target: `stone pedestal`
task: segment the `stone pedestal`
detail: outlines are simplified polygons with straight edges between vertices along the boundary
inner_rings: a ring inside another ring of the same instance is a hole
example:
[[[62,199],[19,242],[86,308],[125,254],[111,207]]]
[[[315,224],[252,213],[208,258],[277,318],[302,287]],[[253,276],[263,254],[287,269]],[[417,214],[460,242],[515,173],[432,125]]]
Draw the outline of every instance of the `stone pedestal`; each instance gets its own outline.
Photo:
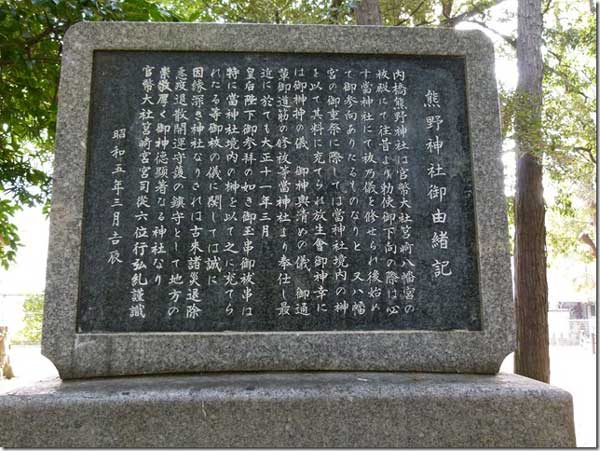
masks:
[[[239,373],[119,378],[44,382],[0,396],[1,425],[0,430],[0,446],[9,447],[326,447],[574,447],[575,438],[571,395],[563,390],[519,376],[504,374],[486,376],[458,374],[350,372]]]

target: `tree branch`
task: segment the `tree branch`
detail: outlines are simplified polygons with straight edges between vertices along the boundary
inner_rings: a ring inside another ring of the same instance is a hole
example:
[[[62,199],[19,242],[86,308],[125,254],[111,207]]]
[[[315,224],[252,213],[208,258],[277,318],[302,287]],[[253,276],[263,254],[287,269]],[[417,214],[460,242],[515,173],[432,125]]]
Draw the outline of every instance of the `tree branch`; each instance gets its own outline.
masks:
[[[596,245],[593,240],[589,235],[588,233],[584,232],[578,236],[579,241],[580,241],[589,246],[591,252],[594,258],[598,257],[597,256],[597,250]]]
[[[593,152],[591,148],[587,147],[583,147],[577,146],[572,148],[577,151],[578,151],[584,156],[590,159],[590,160],[595,166],[596,162],[596,159]]]
[[[339,22],[339,11],[341,6],[343,2],[343,0],[333,0],[331,1],[331,5],[329,8],[329,23],[336,24],[340,23]]]
[[[38,57],[34,57],[29,59],[29,61],[33,62],[37,62],[53,64],[59,64],[60,62],[60,58],[50,58]],[[5,60],[0,59],[0,67],[3,66],[7,66],[12,65],[17,63],[15,61]]]
[[[55,31],[54,27],[48,25],[48,28],[44,29],[41,33],[28,39],[24,39],[21,44],[24,49],[28,50],[36,44],[41,41]],[[10,41],[0,45],[0,48],[7,48],[15,46],[15,43]]]
[[[542,12],[542,16],[545,16],[546,14],[549,10],[551,6],[552,2],[552,0],[548,0],[546,5],[543,11]]]
[[[405,23],[417,13],[422,7],[425,3],[426,0],[422,0],[414,10],[409,13],[409,17],[405,19],[400,20],[397,22],[396,22],[395,26],[399,26]]]
[[[569,81],[569,77],[565,75],[565,73],[560,71],[557,69],[548,65],[549,64],[544,64],[544,69],[552,73],[561,79],[564,83],[567,90],[578,94],[582,96],[586,102],[589,101],[589,97],[582,91],[576,87]],[[546,51],[551,55],[555,57],[558,62],[558,67],[565,67],[562,56],[561,56],[549,49]]]
[[[490,27],[484,22],[474,19],[468,19],[467,22],[476,24],[485,29],[490,31],[501,38],[509,45],[515,50],[517,44],[516,39],[512,37],[499,32],[496,30]]]
[[[442,5],[442,12],[443,16],[447,19],[450,19],[452,11],[453,4],[453,0],[443,0],[441,1]]]
[[[485,4],[475,5],[471,10],[464,12],[460,14],[447,19],[441,20],[440,24],[447,27],[453,27],[460,22],[465,21],[479,14],[483,13],[489,9],[500,4],[508,0],[496,0],[490,3],[481,2]]]

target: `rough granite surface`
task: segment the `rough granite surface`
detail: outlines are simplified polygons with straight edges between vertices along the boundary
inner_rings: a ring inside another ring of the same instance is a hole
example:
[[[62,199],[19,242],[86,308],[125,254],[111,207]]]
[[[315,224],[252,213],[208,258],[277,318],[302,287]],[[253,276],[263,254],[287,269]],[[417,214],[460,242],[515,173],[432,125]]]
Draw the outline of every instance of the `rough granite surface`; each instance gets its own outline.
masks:
[[[353,26],[313,26],[129,23],[80,23],[70,28],[65,37],[59,100],[59,108],[43,336],[43,352],[57,367],[62,378],[210,371],[335,370],[422,371],[496,373],[503,358],[514,349],[514,325],[505,199],[503,189],[499,111],[495,77],[493,44],[481,32],[444,29],[409,29],[394,27]],[[480,281],[482,331],[425,331],[217,333],[142,333],[78,334],[76,320],[78,298],[84,190],[87,150],[93,53],[95,49],[110,50],[167,50],[393,54],[398,55],[452,55],[465,57],[467,76],[467,106],[473,164],[475,209]]]
[[[240,447],[359,447],[363,448],[384,447],[400,448],[417,447],[575,447],[575,439],[571,395],[561,389],[516,375],[463,375],[404,373],[313,373],[249,373],[243,374],[140,377],[46,382],[0,396],[2,423],[0,430],[0,447],[135,447],[139,448],[162,447]]]

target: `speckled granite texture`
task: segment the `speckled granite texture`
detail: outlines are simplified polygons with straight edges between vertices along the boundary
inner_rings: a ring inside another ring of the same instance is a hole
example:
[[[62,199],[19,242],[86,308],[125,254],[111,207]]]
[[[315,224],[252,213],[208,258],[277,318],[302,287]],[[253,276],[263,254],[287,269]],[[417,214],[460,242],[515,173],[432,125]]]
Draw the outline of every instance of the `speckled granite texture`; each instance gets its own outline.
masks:
[[[409,29],[394,27],[307,26],[119,23],[80,23],[70,29],[65,39],[59,101],[59,109],[43,338],[43,352],[57,367],[62,378],[208,371],[273,370],[382,370],[496,373],[503,358],[514,349],[513,310],[505,200],[503,190],[500,124],[492,44],[481,32],[444,29]],[[189,50],[383,54],[408,55],[452,55],[466,57],[468,116],[473,165],[476,226],[479,252],[482,331],[473,332],[457,330],[440,332],[427,331],[219,333],[78,334],[76,320],[78,296],[84,188],[93,53],[94,49],[113,50]]]
[[[575,443],[571,396],[565,391],[520,376],[501,374],[492,376],[407,373],[267,373],[215,375],[140,377],[42,383],[0,397],[2,424],[0,428],[0,447],[170,447],[393,447],[574,447]]]

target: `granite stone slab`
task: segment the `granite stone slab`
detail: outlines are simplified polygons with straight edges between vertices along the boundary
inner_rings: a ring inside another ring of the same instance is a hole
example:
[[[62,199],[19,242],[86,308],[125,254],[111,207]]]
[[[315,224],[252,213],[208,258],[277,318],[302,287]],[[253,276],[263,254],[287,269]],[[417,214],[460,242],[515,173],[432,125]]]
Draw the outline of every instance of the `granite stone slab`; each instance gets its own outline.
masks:
[[[309,26],[120,23],[80,23],[70,28],[65,38],[60,90],[43,339],[43,353],[56,365],[62,378],[212,371],[325,370],[357,370],[494,373],[514,346],[514,326],[505,200],[503,190],[500,124],[492,44],[481,32],[440,29],[409,29],[390,27]],[[273,52],[295,54],[351,54],[403,56],[437,55],[464,58],[466,71],[465,89],[472,168],[478,286],[480,309],[477,330],[362,330],[168,332],[83,332],[79,327],[77,315],[82,291],[81,280],[85,185],[89,148],[94,51]]]
[[[0,447],[104,447],[168,448],[187,447],[204,448],[357,447],[366,448],[457,447],[461,448],[494,447],[575,447],[575,438],[571,395],[558,388],[516,375],[450,375],[446,374],[354,372],[350,373],[250,373],[242,374],[139,377],[45,382],[0,396],[0,410],[3,414],[0,430]]]

